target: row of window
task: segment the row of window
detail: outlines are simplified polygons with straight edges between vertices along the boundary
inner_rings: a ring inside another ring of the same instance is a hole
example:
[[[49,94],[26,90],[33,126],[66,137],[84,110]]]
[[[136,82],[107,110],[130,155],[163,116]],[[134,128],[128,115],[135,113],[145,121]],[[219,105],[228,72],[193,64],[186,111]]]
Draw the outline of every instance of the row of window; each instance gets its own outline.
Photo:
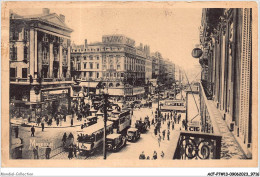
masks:
[[[17,59],[17,47],[14,45],[13,44],[10,48],[10,59],[16,61]],[[27,46],[24,46],[24,58],[23,56],[24,60],[28,60],[29,58],[29,50]]]
[[[17,68],[10,68],[10,78],[12,78],[17,77],[18,73],[17,72]],[[28,73],[27,68],[22,68],[22,78],[27,78],[28,77]]]
[[[126,64],[125,65],[125,70],[130,70],[143,71],[144,73],[145,69],[145,66],[136,65]]]
[[[123,48],[108,47],[104,47],[102,48],[95,48],[81,49],[72,49],[71,53],[72,52],[85,52],[83,51],[87,52],[88,51],[89,52],[90,51],[94,52],[99,51],[119,51]]]
[[[94,69],[93,64],[94,63],[89,63],[89,69]],[[82,64],[84,65],[84,69],[87,69],[87,63]],[[99,63],[96,63],[96,69],[99,69]]]
[[[19,33],[18,29],[16,28],[11,28],[10,31],[10,40],[23,40],[28,41],[29,39],[29,29],[25,29],[24,28],[23,33]]]

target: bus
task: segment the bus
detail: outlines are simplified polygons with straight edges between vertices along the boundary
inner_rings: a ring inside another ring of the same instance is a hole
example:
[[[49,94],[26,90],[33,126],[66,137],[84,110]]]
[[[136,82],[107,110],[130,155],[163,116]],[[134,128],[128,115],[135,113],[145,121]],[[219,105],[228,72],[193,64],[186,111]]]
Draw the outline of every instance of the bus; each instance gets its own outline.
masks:
[[[113,129],[117,130],[116,131],[116,133],[126,134],[127,129],[131,126],[131,121],[130,110],[123,110],[118,114],[112,114],[111,117],[108,117],[108,120],[113,122]]]
[[[160,110],[163,111],[174,111],[182,113],[186,113],[186,108],[185,101],[181,99],[176,100],[178,99],[174,100],[165,100],[163,105],[161,106]]]
[[[103,144],[104,127],[104,123],[105,122],[101,121],[91,126],[81,130],[82,131],[77,131],[77,146],[80,153],[84,153],[85,154],[90,155],[94,154],[95,150]],[[107,135],[111,134],[113,131],[113,122],[111,121],[107,121],[106,132],[107,130]]]

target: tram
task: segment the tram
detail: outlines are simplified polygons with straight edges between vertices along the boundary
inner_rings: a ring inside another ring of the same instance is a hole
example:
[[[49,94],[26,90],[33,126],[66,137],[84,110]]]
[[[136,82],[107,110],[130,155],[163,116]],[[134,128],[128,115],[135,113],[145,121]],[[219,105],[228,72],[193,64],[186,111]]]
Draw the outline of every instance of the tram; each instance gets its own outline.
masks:
[[[125,135],[127,130],[131,125],[131,121],[130,110],[123,110],[117,114],[112,114],[111,117],[108,117],[108,120],[113,122],[113,129],[115,129],[116,133],[124,134]]]
[[[97,149],[99,147],[103,144],[104,127],[104,123],[105,122],[101,121],[93,125],[92,124],[90,129],[90,127],[77,132],[77,146],[80,153],[85,153],[88,155],[92,155]],[[106,132],[107,130],[107,135],[111,134],[113,131],[113,122],[111,121],[107,121]]]

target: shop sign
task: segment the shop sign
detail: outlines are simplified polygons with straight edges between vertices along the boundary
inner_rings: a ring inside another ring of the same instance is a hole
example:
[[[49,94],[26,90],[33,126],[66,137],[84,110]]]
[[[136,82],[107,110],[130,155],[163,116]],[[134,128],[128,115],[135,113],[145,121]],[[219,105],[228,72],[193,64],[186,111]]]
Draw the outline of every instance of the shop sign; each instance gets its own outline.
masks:
[[[195,121],[193,122],[189,122],[188,125],[188,130],[191,131],[200,131],[200,122],[199,121]]]
[[[144,87],[135,87],[137,88],[133,88],[133,95],[139,94],[143,94],[145,92]]]

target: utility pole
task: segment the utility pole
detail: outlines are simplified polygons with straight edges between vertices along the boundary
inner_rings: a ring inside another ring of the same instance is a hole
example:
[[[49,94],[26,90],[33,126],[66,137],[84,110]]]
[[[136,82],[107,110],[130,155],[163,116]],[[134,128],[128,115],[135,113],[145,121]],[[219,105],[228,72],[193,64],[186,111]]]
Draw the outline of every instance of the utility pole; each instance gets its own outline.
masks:
[[[104,107],[104,127],[103,142],[103,158],[106,159],[106,138],[107,132],[106,134],[107,115],[108,98],[108,94],[103,94],[104,100],[103,109]]]
[[[158,119],[159,122],[160,114],[160,95],[159,82],[157,85],[158,101],[158,110],[157,112],[158,114],[157,113]]]

